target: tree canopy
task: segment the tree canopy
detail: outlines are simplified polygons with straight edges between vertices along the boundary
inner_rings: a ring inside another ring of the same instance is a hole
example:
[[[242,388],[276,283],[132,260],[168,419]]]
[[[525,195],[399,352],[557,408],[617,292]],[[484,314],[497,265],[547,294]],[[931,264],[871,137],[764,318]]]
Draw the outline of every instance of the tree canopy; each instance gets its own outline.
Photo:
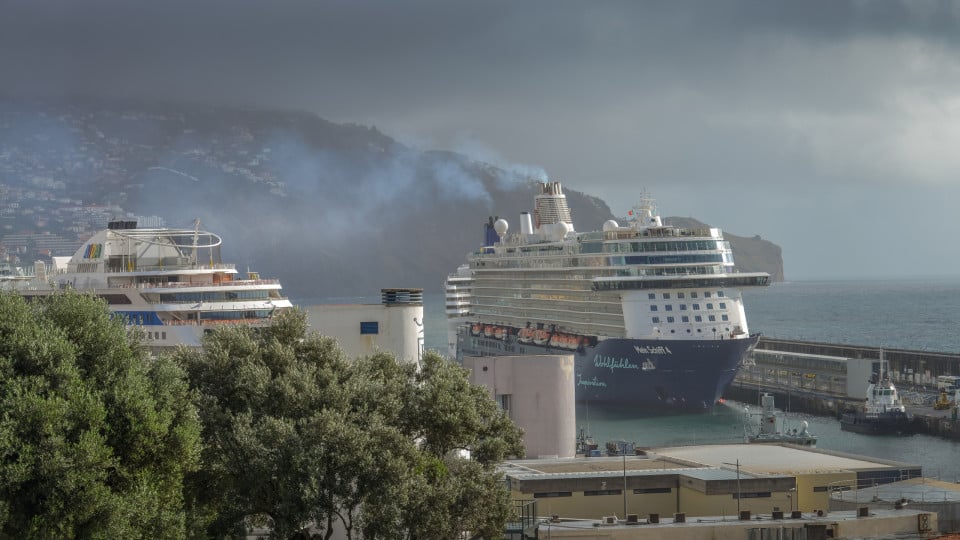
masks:
[[[203,350],[180,349],[174,357],[188,372],[203,423],[203,468],[188,480],[188,502],[197,536],[239,534],[256,523],[268,526],[276,538],[288,537],[310,523],[328,539],[338,527],[351,537],[445,539],[470,531],[492,538],[500,535],[509,510],[509,499],[495,466],[506,457],[523,454],[520,432],[482,388],[469,385],[465,370],[433,353],[426,353],[419,368],[385,353],[349,361],[333,340],[308,331],[304,312],[292,311],[279,315],[269,329],[238,327],[215,332],[205,339]]]
[[[18,295],[0,292],[0,537],[39,538],[183,538],[187,531],[183,494],[183,476],[199,468],[201,427],[182,368],[167,359],[149,360],[136,338],[129,338],[122,321],[111,319],[104,301],[74,292],[64,292],[27,302]]]

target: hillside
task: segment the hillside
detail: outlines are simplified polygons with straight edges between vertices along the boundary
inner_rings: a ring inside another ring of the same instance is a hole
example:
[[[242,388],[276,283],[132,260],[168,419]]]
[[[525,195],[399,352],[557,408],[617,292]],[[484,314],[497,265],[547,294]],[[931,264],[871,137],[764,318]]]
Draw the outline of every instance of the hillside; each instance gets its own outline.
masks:
[[[482,240],[482,225],[492,214],[507,218],[515,227],[521,211],[531,210],[537,176],[486,164],[452,152],[424,151],[401,144],[372,127],[336,124],[303,112],[249,110],[177,104],[75,100],[55,103],[0,99],[0,241],[15,233],[44,233],[79,242],[113,217],[158,216],[171,226],[189,226],[199,217],[202,227],[224,236],[223,260],[281,279],[289,296],[296,300],[336,296],[375,295],[381,287],[420,287],[439,291],[445,278]],[[731,237],[740,270],[765,270],[781,280],[783,273],[779,247],[761,240]],[[595,230],[612,215],[605,202],[574,189],[578,179],[563,179],[577,230]],[[68,255],[53,247],[44,251],[45,256]]]

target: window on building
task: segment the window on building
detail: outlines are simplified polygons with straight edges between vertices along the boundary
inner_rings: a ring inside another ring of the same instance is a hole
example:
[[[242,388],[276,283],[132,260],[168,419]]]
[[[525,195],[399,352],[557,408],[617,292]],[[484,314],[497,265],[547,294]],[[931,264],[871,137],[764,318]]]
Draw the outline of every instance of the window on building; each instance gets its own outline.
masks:
[[[704,292],[704,297],[706,298],[710,298],[711,296],[711,292],[707,291]]]
[[[655,323],[660,323],[660,318],[655,316],[656,317],[652,317],[652,322]]]
[[[706,309],[710,310],[714,309],[712,303],[707,303],[706,305]]]
[[[669,315],[666,319],[668,323],[672,323],[676,321],[675,320],[674,317],[670,316]]]
[[[622,491],[618,489],[610,489],[608,490],[598,490],[584,491],[584,496],[591,496],[614,495],[621,495]]]
[[[679,308],[681,311],[686,310],[687,310],[687,305],[685,304],[681,304],[680,303]]]
[[[694,310],[700,310],[700,305],[698,304],[692,304],[693,311]]]
[[[634,489],[633,492],[635,494],[646,494],[667,493],[671,493],[673,488],[665,487],[661,488],[642,488]]]
[[[726,304],[724,302],[720,302],[719,304],[719,308],[722,309],[726,309]]]
[[[376,321],[369,322],[360,322],[360,335],[369,334],[379,334],[379,323]]]
[[[656,298],[656,294],[654,293],[648,293],[648,299],[653,300]]]
[[[678,292],[677,294],[677,298],[680,299],[684,299],[685,297],[685,293],[681,292]]]
[[[729,319],[728,315],[726,314],[722,314],[721,316],[721,320],[724,321],[728,321]]]
[[[658,306],[656,305],[651,305],[650,307],[650,311],[653,312],[659,311],[658,310]]]
[[[534,492],[534,498],[539,499],[544,498],[567,497],[571,497],[573,492]]]
[[[672,305],[670,304],[666,305],[665,306],[665,311],[672,311]]]
[[[716,321],[716,319],[715,315],[712,315],[712,314],[708,316],[708,320],[711,321]]]
[[[698,298],[697,292],[691,292],[691,298]]]
[[[671,298],[671,297],[670,293],[663,293],[663,299],[668,300]]]
[[[698,322],[702,322],[702,317],[700,315],[696,315],[695,317],[695,321]]]
[[[689,317],[685,315],[681,317],[681,321],[684,322],[689,322]]]
[[[717,291],[717,296],[720,297],[724,297],[724,292],[722,291]]]

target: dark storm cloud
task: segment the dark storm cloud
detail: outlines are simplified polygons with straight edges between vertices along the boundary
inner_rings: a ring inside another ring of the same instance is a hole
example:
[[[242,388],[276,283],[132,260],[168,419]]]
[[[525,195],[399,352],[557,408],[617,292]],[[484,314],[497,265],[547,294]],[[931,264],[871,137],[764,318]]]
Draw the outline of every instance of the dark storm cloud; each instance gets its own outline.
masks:
[[[130,96],[311,110],[329,119],[376,125],[391,135],[427,148],[486,149],[483,158],[542,166],[552,177],[602,197],[622,214],[640,186],[650,188],[668,212],[691,215],[745,234],[757,231],[784,245],[788,271],[818,272],[811,260],[819,248],[807,239],[835,234],[841,209],[865,215],[868,230],[887,230],[891,213],[906,207],[916,214],[954,196],[960,171],[960,41],[959,4],[939,1],[786,1],[506,2],[342,2],[222,0],[108,1],[0,1],[0,91],[20,94]],[[850,271],[862,266],[889,267],[883,242],[872,240]],[[956,223],[926,215],[926,229],[958,232]],[[893,227],[901,244],[923,234]]]

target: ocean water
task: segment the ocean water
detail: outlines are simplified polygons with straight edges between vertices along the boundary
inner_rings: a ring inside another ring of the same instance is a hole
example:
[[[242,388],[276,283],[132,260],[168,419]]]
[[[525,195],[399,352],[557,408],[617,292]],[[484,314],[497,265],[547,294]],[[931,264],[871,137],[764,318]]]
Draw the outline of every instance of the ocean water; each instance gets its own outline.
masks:
[[[750,330],[770,337],[955,353],[960,351],[960,280],[955,278],[860,281],[818,281],[777,283],[765,288],[744,290],[744,298]],[[727,402],[704,414],[647,416],[635,411],[584,404],[577,405],[577,425],[599,442],[623,439],[644,446],[658,446],[740,442],[744,440],[744,403]],[[906,437],[871,436],[842,432],[836,419],[785,412],[786,423],[792,427],[807,421],[821,448],[923,465],[924,476],[960,482],[960,443],[922,435]],[[443,294],[427,294],[425,298],[425,347],[446,354],[446,326]],[[336,299],[340,302],[377,302],[378,298]],[[778,408],[784,409],[788,404],[777,403]]]

